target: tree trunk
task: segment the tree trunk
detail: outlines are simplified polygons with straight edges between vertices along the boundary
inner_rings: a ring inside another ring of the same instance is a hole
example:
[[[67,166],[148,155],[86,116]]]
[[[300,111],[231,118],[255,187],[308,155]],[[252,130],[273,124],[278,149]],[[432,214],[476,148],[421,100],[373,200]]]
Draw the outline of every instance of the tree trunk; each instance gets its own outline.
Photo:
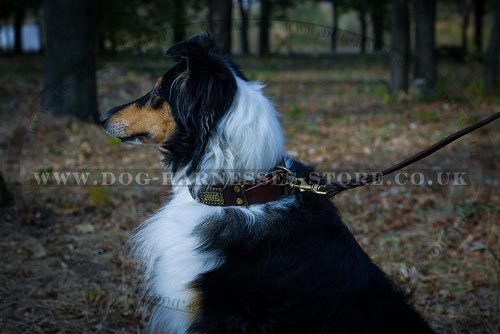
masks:
[[[391,71],[391,94],[395,95],[401,91],[408,92],[409,50],[409,11],[407,1],[403,0],[392,0],[391,3],[392,8],[391,17],[391,53],[390,57]]]
[[[101,55],[105,55],[106,51],[105,42],[105,36],[103,32],[101,31],[97,39],[97,44],[98,54]]]
[[[488,47],[487,51],[485,55],[485,82],[486,92],[491,95],[498,94],[498,60],[500,49],[500,0],[493,0],[493,6],[494,16],[490,38]]]
[[[259,31],[259,49],[258,51],[259,57],[263,57],[269,54],[270,50],[270,38],[269,33],[270,27],[271,5],[271,0],[261,0],[260,3],[261,8],[260,8]]]
[[[378,53],[376,52],[381,52],[383,48],[383,21],[384,17],[383,12],[384,11],[379,8],[372,10],[371,16],[373,33],[374,42],[373,47],[373,52]]]
[[[180,42],[186,39],[186,31],[185,33],[186,25],[186,8],[185,1],[174,1],[173,20],[173,37],[174,43]]]
[[[361,52],[362,54],[366,53],[366,37],[367,31],[366,12],[363,10],[362,10],[358,12],[360,22],[361,30],[360,53]]]
[[[22,28],[25,17],[25,9],[23,5],[22,4],[18,4],[14,14],[14,50],[13,50],[15,54],[20,54],[23,52],[22,47]]]
[[[245,8],[243,1],[244,0],[238,0],[241,20],[240,30],[240,34],[241,52],[246,55],[249,54],[248,28],[249,22],[249,17],[251,6],[251,2],[252,1],[248,0],[248,8]]]
[[[46,46],[44,72],[43,111],[54,114],[70,114],[86,121],[98,121],[96,82],[95,72],[96,68],[96,42],[95,37],[96,15],[96,0],[44,0],[43,7]]]
[[[115,31],[111,31],[110,36],[110,54],[112,55],[116,55],[117,51],[117,40],[116,33]]]
[[[231,24],[232,2],[231,0],[210,0],[209,5],[209,30],[213,37],[218,47],[226,54],[230,54],[231,50]]]
[[[475,50],[478,54],[482,53],[482,29],[484,13],[485,4],[485,0],[475,0],[474,3],[474,38]]]
[[[0,207],[4,207],[13,204],[14,200],[14,198],[10,191],[9,191],[7,187],[4,179],[1,172],[0,173]]]
[[[415,79],[424,79],[423,83],[423,87],[425,90],[432,89],[436,80],[436,64],[435,41],[435,28],[436,6],[436,0],[420,0],[418,1],[414,1],[415,21],[415,56],[414,75]]]
[[[468,8],[466,8],[464,14],[463,12],[462,22],[461,41],[461,45],[463,52],[464,55],[468,54],[467,53],[467,32],[469,25],[469,17]]]
[[[331,2],[332,8],[332,14],[333,20],[332,25],[331,46],[331,51],[334,52],[337,50],[337,43],[338,23],[338,7],[337,2],[336,0],[332,0]]]
[[[36,10],[35,17],[35,23],[38,27],[38,38],[40,42],[40,49],[37,53],[43,54],[45,49],[45,42],[43,37],[44,35],[44,31],[42,13],[41,7]]]

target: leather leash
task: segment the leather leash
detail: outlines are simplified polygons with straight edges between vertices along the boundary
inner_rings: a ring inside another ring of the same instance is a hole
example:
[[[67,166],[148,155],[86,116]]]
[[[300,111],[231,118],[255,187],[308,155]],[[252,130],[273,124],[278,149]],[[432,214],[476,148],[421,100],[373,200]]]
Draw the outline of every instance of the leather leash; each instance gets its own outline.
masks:
[[[337,181],[325,185],[315,184],[309,184],[304,178],[298,178],[289,170],[279,165],[277,168],[283,170],[287,176],[289,187],[297,189],[301,192],[308,191],[318,194],[325,195],[329,197],[333,197],[345,190],[357,188],[379,180],[385,176],[400,170],[432,154],[456,140],[494,121],[500,117],[500,111],[492,115],[450,135],[429,147],[422,150],[404,160],[378,172],[370,174],[366,174],[356,179],[350,179],[346,181]]]

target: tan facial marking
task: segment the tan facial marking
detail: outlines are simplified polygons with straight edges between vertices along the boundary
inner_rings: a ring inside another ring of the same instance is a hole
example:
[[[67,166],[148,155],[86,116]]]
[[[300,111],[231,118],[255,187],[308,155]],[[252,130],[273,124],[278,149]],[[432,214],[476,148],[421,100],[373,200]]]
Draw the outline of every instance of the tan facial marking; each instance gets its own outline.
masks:
[[[158,144],[165,142],[173,132],[175,128],[175,123],[170,111],[170,107],[167,102],[163,102],[162,108],[152,109],[148,102],[143,106],[139,106],[136,101],[110,117],[109,124],[118,124],[120,127],[120,133],[116,136],[123,138],[141,134],[145,134],[138,139],[143,143]]]

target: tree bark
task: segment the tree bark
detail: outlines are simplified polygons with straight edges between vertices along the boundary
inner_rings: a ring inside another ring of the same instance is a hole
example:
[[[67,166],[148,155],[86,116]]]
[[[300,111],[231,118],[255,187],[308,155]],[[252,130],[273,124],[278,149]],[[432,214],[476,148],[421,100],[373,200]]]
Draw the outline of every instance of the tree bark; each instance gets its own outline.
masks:
[[[435,28],[436,6],[436,0],[421,0],[417,1],[414,1],[415,21],[415,54],[414,75],[415,79],[424,79],[425,81],[424,86],[426,90],[430,89],[434,86],[436,79],[436,63],[435,40]]]
[[[384,16],[383,15],[383,11],[378,9],[372,11],[371,15],[373,34],[374,41],[373,48],[373,52],[381,52],[383,48],[383,20]]]
[[[180,42],[186,39],[186,6],[185,1],[174,1],[173,20],[173,37],[174,43]]]
[[[263,57],[269,54],[270,50],[270,38],[269,33],[270,27],[271,5],[271,0],[261,0],[260,3],[261,8],[260,8],[259,31],[259,47],[258,51],[259,57]]]
[[[98,37],[97,40],[97,44],[98,54],[101,55],[105,55],[106,53],[105,40],[106,40],[105,36],[103,32],[101,32]]]
[[[474,3],[474,38],[475,50],[478,54],[482,53],[482,31],[484,12],[485,4],[485,0],[475,0]]]
[[[461,45],[463,52],[464,55],[468,54],[467,53],[467,32],[469,25],[469,17],[468,8],[466,8],[463,14],[462,21],[461,41]]]
[[[337,43],[338,23],[338,9],[337,0],[333,0],[331,1],[332,9],[332,14],[333,20],[332,25],[331,46],[331,51],[334,52],[337,50]]]
[[[25,8],[21,3],[16,6],[16,7],[14,15],[14,50],[13,50],[15,54],[20,54],[23,52],[22,47],[22,28],[25,17]]]
[[[229,54],[231,53],[231,28],[232,0],[210,0],[209,5],[209,30],[217,45],[224,53]]]
[[[12,205],[14,201],[14,197],[8,189],[6,185],[6,183],[3,177],[1,171],[0,173],[0,207],[4,207],[7,206]]]
[[[85,121],[98,121],[96,82],[95,72],[96,68],[96,38],[95,34],[96,18],[96,0],[44,0],[43,7],[46,45],[44,71],[43,110],[49,113],[58,115],[65,114],[71,114]]]
[[[112,31],[110,34],[110,54],[112,55],[116,55],[117,51],[117,41],[116,32]]]
[[[44,35],[44,31],[42,13],[41,7],[36,10],[35,17],[35,23],[38,27],[38,36],[40,43],[40,49],[37,53],[43,54],[45,49],[45,42],[43,37]]]
[[[249,0],[248,1],[248,8],[245,8],[243,1],[244,0],[238,0],[239,7],[241,20],[240,30],[240,34],[241,52],[246,55],[249,54],[248,28],[249,22],[249,17],[251,5],[251,1]]]
[[[408,92],[409,51],[409,12],[407,0],[392,0],[391,3],[392,10],[391,15],[391,53],[390,57],[391,71],[391,84],[390,86],[391,94],[395,95],[401,91]]]
[[[361,52],[362,54],[366,53],[366,43],[367,31],[366,12],[362,10],[358,12],[360,22],[361,30],[360,53]]]
[[[490,38],[488,47],[487,51],[485,55],[485,82],[486,92],[491,95],[498,94],[498,60],[500,49],[500,0],[493,0],[493,6],[494,16]]]

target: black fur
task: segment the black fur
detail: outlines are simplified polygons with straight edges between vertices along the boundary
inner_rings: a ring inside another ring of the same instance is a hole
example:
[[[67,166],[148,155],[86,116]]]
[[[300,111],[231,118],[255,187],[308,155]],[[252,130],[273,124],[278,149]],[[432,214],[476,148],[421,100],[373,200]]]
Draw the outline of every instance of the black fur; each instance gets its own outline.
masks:
[[[342,222],[333,204],[327,198],[308,193],[296,195],[291,204],[281,207],[272,202],[265,206],[261,221],[250,225],[241,210],[228,208],[219,217],[211,217],[198,226],[195,233],[200,240],[200,252],[215,252],[226,260],[221,266],[200,276],[192,285],[200,294],[201,312],[196,318],[190,330],[195,333],[403,333],[432,333],[431,329],[408,303],[407,297],[371,260],[358,244],[348,229]],[[297,162],[292,168],[298,173],[311,171]]]
[[[207,35],[196,35],[187,41],[175,44],[167,52],[167,56],[174,58],[178,62],[172,73],[177,79],[182,72],[189,71],[184,83],[182,79],[172,80],[173,85],[164,85],[169,92],[161,92],[167,96],[176,122],[176,131],[164,146],[168,152],[166,159],[171,162],[174,173],[180,168],[189,165],[187,174],[196,171],[205,152],[206,146],[211,135],[215,130],[220,119],[224,116],[231,106],[237,89],[236,82],[231,70],[237,71],[236,67],[216,48],[212,40]]]
[[[275,202],[264,205],[262,214],[255,215],[261,221],[251,222],[241,209],[223,208],[221,215],[208,217],[193,232],[200,242],[197,251],[215,253],[222,259],[220,266],[197,277],[190,287],[198,292],[200,306],[189,331],[194,333],[432,333],[431,329],[408,302],[408,298],[370,259],[341,220],[334,205],[327,198],[308,193],[294,195],[282,206]],[[163,76],[161,85],[156,94],[170,105],[176,125],[176,131],[165,144],[167,159],[175,172],[187,165],[188,174],[197,170],[206,149],[210,136],[214,135],[219,121],[229,111],[237,89],[235,75],[244,78],[237,68],[216,49],[211,39],[204,35],[197,35],[189,40],[175,45],[166,54],[176,60],[176,65]],[[288,166],[301,178],[312,172],[311,168],[292,161]],[[146,103],[155,99],[148,97],[151,92],[136,103]],[[105,114],[116,112],[116,108]]]

